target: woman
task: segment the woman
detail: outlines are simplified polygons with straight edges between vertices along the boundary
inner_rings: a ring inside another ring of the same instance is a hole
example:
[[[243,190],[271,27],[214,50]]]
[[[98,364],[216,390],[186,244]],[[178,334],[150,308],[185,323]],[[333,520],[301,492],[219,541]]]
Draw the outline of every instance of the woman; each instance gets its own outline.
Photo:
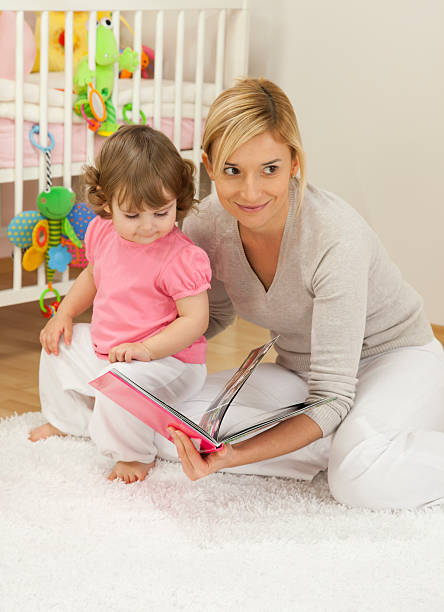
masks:
[[[277,334],[277,363],[260,365],[237,401],[237,418],[259,403],[275,407],[285,403],[335,396],[336,401],[312,409],[251,438],[225,448],[222,452],[201,456],[187,436],[177,430],[172,435],[185,473],[193,480],[219,470],[310,479],[327,467],[331,492],[340,503],[373,508],[412,508],[444,501],[444,358],[442,349],[424,315],[422,298],[406,283],[374,233],[356,211],[338,197],[306,183],[305,158],[294,111],[284,91],[265,79],[244,79],[218,96],[209,111],[203,141],[203,161],[218,193],[203,200],[199,214],[186,219],[183,230],[209,254],[213,272],[208,337],[214,336],[232,322],[236,314]],[[209,376],[201,394],[180,408],[191,412],[213,397],[227,374]]]

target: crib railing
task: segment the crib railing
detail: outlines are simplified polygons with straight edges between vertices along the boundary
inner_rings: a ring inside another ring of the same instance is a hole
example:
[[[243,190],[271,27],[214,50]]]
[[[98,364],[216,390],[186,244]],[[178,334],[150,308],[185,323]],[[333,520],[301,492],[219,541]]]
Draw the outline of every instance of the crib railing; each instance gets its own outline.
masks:
[[[44,189],[46,177],[44,156],[40,155],[39,167],[23,167],[24,111],[24,11],[40,11],[40,59],[39,144],[46,147],[48,139],[48,95],[49,11],[65,11],[64,119],[64,148],[63,163],[52,165],[52,177],[63,177],[63,185],[71,187],[72,177],[80,174],[84,162],[72,163],[72,128],[73,46],[74,36],[73,11],[88,11],[88,45],[89,67],[95,68],[95,55],[97,11],[113,11],[113,28],[116,40],[120,40],[120,8],[133,17],[133,48],[141,58],[143,24],[146,19],[155,20],[155,44],[153,126],[159,130],[161,123],[163,66],[166,51],[164,41],[165,15],[174,15],[176,22],[176,37],[174,83],[174,144],[181,151],[182,100],[184,77],[185,25],[191,14],[198,23],[195,32],[196,50],[193,148],[180,154],[193,159],[198,169],[196,180],[198,187],[201,152],[202,100],[205,55],[211,45],[215,51],[215,61],[213,69],[214,97],[237,77],[247,74],[248,48],[247,0],[222,0],[218,2],[207,0],[163,0],[155,2],[129,0],[124,6],[114,1],[94,3],[94,10],[90,10],[92,3],[81,0],[67,3],[54,0],[16,0],[13,9],[16,13],[15,86],[15,168],[0,168],[0,183],[14,182],[14,216],[23,211],[23,180],[38,179],[40,192]],[[12,289],[0,290],[0,306],[37,300],[45,286],[45,272],[43,264],[38,270],[36,286],[22,287],[21,249],[10,246],[14,249]],[[132,120],[138,123],[140,107],[141,73],[137,69],[132,77]],[[64,295],[72,284],[67,270],[53,286]],[[95,133],[87,129],[86,163],[93,161]],[[217,12],[217,24],[215,33],[206,33],[207,14]],[[112,102],[117,106],[119,87],[118,67],[115,63]],[[0,10],[11,10],[10,2],[0,0]]]

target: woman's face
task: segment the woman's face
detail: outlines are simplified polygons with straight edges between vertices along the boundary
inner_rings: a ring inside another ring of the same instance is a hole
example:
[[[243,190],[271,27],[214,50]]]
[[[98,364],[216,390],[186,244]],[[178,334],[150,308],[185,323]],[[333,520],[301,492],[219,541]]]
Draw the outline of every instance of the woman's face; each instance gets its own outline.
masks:
[[[215,181],[216,190],[222,206],[246,229],[256,232],[264,232],[281,229],[285,225],[289,204],[289,179],[297,171],[298,165],[297,158],[292,160],[290,147],[271,132],[268,131],[252,138],[237,149],[229,156],[221,174],[214,176],[211,164],[204,154],[203,160],[211,179]],[[217,149],[217,139],[212,146]]]

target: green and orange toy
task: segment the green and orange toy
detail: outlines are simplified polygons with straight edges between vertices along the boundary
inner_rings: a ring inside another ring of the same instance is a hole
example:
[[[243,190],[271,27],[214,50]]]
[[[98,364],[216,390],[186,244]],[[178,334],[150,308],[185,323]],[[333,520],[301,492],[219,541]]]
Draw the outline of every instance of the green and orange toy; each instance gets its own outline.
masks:
[[[110,17],[103,17],[98,24],[96,31],[96,46],[95,71],[89,69],[87,55],[79,61],[74,77],[74,89],[78,97],[74,104],[74,111],[79,115],[84,117],[92,130],[103,136],[107,136],[119,129],[116,120],[116,110],[111,100],[114,81],[114,64],[118,63],[119,70],[127,70],[133,73],[139,64],[138,54],[129,48],[125,49],[121,55],[112,28],[112,21]],[[95,78],[95,86],[92,85]]]

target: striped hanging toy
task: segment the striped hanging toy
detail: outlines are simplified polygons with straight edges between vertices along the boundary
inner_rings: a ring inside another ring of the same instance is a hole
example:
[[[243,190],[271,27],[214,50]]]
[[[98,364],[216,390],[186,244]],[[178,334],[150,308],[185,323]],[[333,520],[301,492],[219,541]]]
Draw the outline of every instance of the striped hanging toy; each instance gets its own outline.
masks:
[[[61,300],[59,292],[52,286],[52,281],[55,271],[64,272],[73,258],[66,245],[62,244],[62,234],[74,245],[80,250],[83,246],[81,240],[85,234],[87,224],[95,215],[83,204],[74,205],[75,199],[75,193],[69,188],[52,185],[51,160],[51,153],[55,144],[53,135],[48,131],[50,144],[44,148],[34,140],[34,134],[39,134],[39,125],[34,125],[30,132],[30,139],[33,145],[45,155],[46,165],[46,189],[38,195],[37,200],[38,211],[25,211],[20,213],[13,218],[8,227],[8,239],[19,248],[26,249],[22,261],[23,268],[28,271],[36,270],[45,260],[47,287],[40,297],[40,306],[43,314],[47,319],[54,315]],[[50,306],[45,306],[43,300],[50,291],[56,296],[56,301]],[[85,224],[84,218],[89,218]],[[80,218],[80,223],[75,217]]]

